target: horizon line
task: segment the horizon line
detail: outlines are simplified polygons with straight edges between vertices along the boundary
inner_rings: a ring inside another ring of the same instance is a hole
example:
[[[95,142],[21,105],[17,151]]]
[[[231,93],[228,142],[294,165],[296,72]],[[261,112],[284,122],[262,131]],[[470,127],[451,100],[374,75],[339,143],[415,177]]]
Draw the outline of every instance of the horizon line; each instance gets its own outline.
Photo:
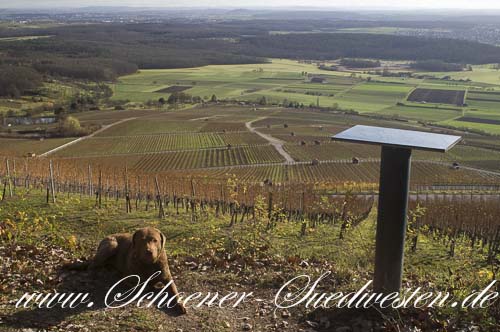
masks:
[[[239,10],[260,10],[295,11],[312,11],[319,10],[342,11],[359,11],[363,12],[370,11],[411,11],[416,9],[431,12],[447,10],[458,11],[486,11],[491,10],[496,11],[500,11],[500,7],[483,7],[479,8],[457,7],[432,7],[416,6],[410,7],[386,6],[380,6],[368,7],[359,5],[349,6],[281,6],[277,5],[259,6],[209,6],[211,5],[197,6],[184,5],[182,6],[160,5],[149,6],[137,5],[102,5],[98,4],[94,5],[43,5],[37,4],[37,6],[23,5],[19,5],[3,7],[0,6],[0,10],[35,10],[48,9],[55,10],[59,9],[63,10],[74,9],[72,10],[95,8],[119,8],[142,9],[152,9],[189,10],[199,9]]]

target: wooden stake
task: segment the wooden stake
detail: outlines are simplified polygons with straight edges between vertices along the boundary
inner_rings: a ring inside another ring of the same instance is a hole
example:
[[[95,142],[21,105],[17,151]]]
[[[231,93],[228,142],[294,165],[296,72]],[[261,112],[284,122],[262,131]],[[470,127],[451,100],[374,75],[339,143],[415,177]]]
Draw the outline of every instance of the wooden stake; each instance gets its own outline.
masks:
[[[52,202],[55,203],[56,201],[54,186],[53,166],[52,161],[52,160],[49,161],[50,179],[50,188],[52,195]]]
[[[9,190],[9,197],[12,197],[13,195],[11,179],[10,168],[9,164],[9,160],[7,159],[6,158],[6,162],[7,178]]]
[[[157,195],[157,200],[159,208],[159,218],[163,218],[165,216],[163,208],[163,203],[162,199],[157,177],[155,175],[155,183]]]

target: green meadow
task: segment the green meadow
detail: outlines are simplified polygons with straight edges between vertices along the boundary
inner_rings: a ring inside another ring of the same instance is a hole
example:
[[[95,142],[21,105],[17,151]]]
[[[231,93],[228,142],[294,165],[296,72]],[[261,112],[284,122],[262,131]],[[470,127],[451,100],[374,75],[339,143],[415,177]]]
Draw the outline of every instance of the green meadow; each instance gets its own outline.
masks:
[[[308,106],[312,104],[322,107],[338,107],[364,114],[385,116],[412,121],[421,121],[481,131],[493,134],[500,134],[500,124],[490,122],[500,120],[500,97],[497,93],[500,89],[500,71],[491,65],[473,66],[471,71],[434,73],[420,73],[423,78],[384,77],[363,72],[328,71],[320,69],[314,64],[289,60],[273,59],[269,63],[240,65],[215,65],[193,68],[142,70],[135,74],[121,77],[112,87],[114,92],[113,99],[142,103],[149,101],[155,102],[162,97],[167,99],[169,94],[163,90],[173,86],[188,87],[183,92],[209,100],[214,93],[217,98],[249,102],[257,102],[265,97],[268,103],[281,104],[293,102]],[[466,106],[460,107],[455,105],[426,102],[417,103],[408,101],[407,97],[416,88],[451,90],[462,90],[466,92]],[[320,75],[324,78],[323,82],[312,82],[311,78]],[[474,121],[459,120],[462,117],[472,117]]]

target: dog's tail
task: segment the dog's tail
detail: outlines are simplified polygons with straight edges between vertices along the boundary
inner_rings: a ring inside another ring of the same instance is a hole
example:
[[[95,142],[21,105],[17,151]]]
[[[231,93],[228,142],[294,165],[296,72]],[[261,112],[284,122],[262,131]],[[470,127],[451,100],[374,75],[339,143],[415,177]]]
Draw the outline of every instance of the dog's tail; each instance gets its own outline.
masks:
[[[91,263],[89,260],[83,261],[78,260],[78,261],[73,262],[69,262],[62,265],[62,269],[67,270],[74,270],[81,271],[89,269],[89,267]]]

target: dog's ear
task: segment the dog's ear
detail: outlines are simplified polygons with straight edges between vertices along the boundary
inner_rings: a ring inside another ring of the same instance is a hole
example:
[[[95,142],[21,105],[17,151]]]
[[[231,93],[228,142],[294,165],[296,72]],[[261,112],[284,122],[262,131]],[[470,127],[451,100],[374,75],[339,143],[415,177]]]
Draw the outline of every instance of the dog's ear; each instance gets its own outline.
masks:
[[[160,230],[161,244],[161,250],[164,250],[166,242],[166,238],[162,232]]]
[[[137,241],[136,238],[139,234],[140,236],[140,230],[136,230],[138,231],[135,231],[132,237],[132,247],[135,247]]]

